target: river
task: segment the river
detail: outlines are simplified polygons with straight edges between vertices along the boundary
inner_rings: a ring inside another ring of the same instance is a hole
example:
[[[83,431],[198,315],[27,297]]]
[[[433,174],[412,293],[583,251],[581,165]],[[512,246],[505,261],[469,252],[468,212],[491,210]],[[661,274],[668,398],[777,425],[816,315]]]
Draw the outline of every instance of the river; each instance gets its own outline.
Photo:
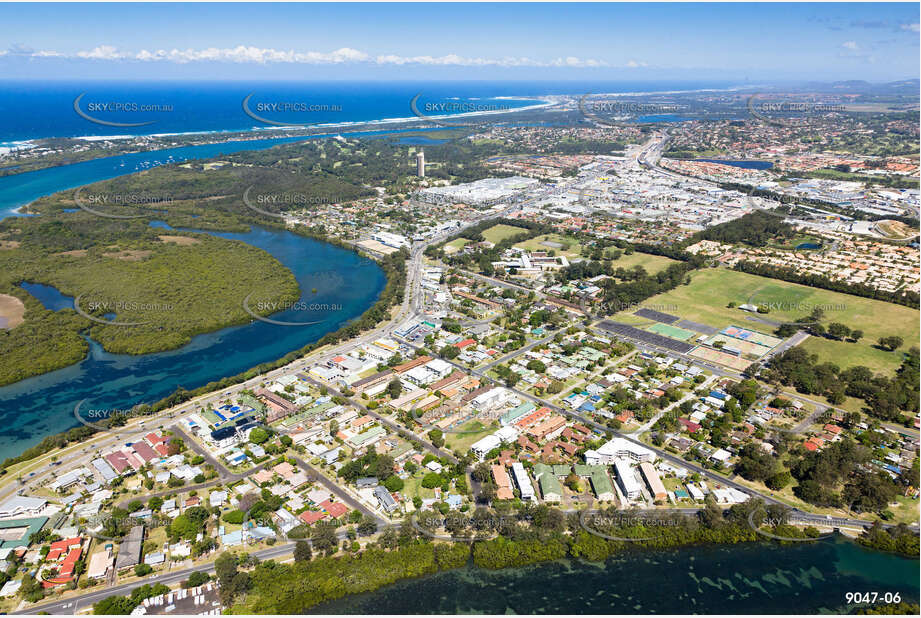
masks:
[[[223,238],[239,240],[267,251],[293,272],[300,286],[302,303],[323,303],[336,307],[310,315],[312,320],[320,323],[303,326],[281,326],[258,321],[194,337],[187,346],[166,352],[136,356],[107,353],[92,340],[87,358],[79,363],[0,388],[0,460],[19,454],[45,437],[78,425],[73,408],[85,399],[84,406],[99,409],[125,409],[139,403],[153,403],[181,387],[192,389],[276,359],[317,340],[356,318],[377,300],[386,283],[386,276],[376,263],[354,252],[288,232],[255,227],[248,233],[214,233]],[[119,156],[0,178],[0,215],[11,216],[13,210],[39,197],[171,161],[211,157],[223,153],[276,146],[282,140],[255,140]],[[306,321],[294,309],[270,316],[276,320],[292,322]],[[241,290],[241,303],[250,291]]]
[[[411,614],[782,614],[847,612],[855,607],[846,603],[846,592],[899,593],[903,602],[919,602],[919,561],[866,550],[850,541],[838,538],[814,543],[798,543],[784,546],[770,543],[751,543],[723,546],[700,546],[670,550],[635,550],[612,558],[603,564],[566,560],[515,569],[488,571],[473,566],[397,583],[370,593],[346,597],[309,608],[306,613],[390,615]]]

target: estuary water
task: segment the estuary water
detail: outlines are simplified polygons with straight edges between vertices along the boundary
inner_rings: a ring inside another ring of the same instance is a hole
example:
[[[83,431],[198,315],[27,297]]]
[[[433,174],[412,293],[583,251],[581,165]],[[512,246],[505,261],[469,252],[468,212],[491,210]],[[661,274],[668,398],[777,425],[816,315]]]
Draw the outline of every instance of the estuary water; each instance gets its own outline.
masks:
[[[898,593],[903,602],[919,602],[919,561],[866,550],[850,541],[839,538],[813,543],[800,543],[783,546],[771,543],[751,543],[723,546],[699,546],[669,550],[632,550],[600,564],[568,560],[534,565],[526,568],[489,571],[471,566],[395,584],[373,592],[347,597],[307,609],[310,614],[632,614],[783,614],[845,612],[855,609],[844,596],[849,592],[878,592],[881,603],[885,593]]]
[[[323,303],[331,307],[312,314],[310,319],[319,323],[303,326],[282,326],[258,321],[197,336],[186,346],[167,352],[137,356],[106,353],[97,342],[89,341],[89,354],[82,362],[0,388],[0,460],[17,455],[46,436],[78,425],[73,408],[85,399],[85,406],[100,409],[126,409],[140,403],[153,403],[181,387],[192,389],[276,359],[315,341],[361,315],[377,300],[387,281],[384,273],[377,265],[354,252],[288,232],[255,227],[248,233],[213,233],[223,238],[241,241],[265,250],[292,271],[301,288],[301,303]],[[270,147],[283,140],[255,140],[189,147],[156,152],[131,154],[0,178],[0,217],[13,216],[15,209],[45,195],[173,161],[211,157],[219,154]],[[55,290],[32,286],[37,298],[56,310],[61,308]],[[304,322],[303,313],[293,309],[270,316],[279,321]],[[240,302],[251,290],[241,290]]]

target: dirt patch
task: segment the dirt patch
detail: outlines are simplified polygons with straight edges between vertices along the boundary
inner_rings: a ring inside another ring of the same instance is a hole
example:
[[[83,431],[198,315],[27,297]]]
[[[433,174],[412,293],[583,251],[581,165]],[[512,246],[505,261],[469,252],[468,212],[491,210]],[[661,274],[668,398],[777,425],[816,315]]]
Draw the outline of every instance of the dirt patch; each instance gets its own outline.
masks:
[[[85,257],[87,254],[87,250],[72,250],[70,251],[62,252],[54,254],[56,256],[64,256],[81,257]]]
[[[115,253],[108,253],[104,255],[107,257],[118,259],[125,261],[139,261],[148,257],[153,253],[149,250],[125,250]]]
[[[362,241],[357,243],[359,246],[384,255],[388,255],[399,250],[397,249],[383,244],[378,241],[369,239],[369,240]]]
[[[25,307],[22,301],[18,298],[10,295],[0,294],[0,328],[5,329],[10,329],[14,328],[23,322],[23,318],[25,311]]]
[[[910,238],[917,234],[917,230],[899,221],[891,220],[881,220],[876,223],[876,228],[878,232],[887,237],[893,239],[905,239]]]
[[[186,245],[190,245],[197,244],[201,241],[196,238],[184,236],[166,235],[161,235],[157,237],[164,242],[170,242],[185,246]]]
[[[0,250],[11,249],[15,249],[20,247],[21,243],[18,241],[4,240],[0,240]]]

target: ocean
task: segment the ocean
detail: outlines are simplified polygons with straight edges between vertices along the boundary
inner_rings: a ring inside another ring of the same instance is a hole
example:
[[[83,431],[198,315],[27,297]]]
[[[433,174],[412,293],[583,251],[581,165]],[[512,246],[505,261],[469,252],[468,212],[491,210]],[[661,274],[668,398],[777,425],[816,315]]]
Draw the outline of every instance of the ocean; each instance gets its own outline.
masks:
[[[513,110],[541,104],[545,95],[683,91],[730,88],[738,84],[715,81],[627,81],[607,82],[585,81],[553,82],[528,81],[400,82],[387,81],[263,82],[213,82],[161,81],[157,82],[63,81],[50,82],[0,81],[0,147],[9,147],[36,138],[174,134],[278,129],[280,124],[337,125],[417,118],[410,105],[417,94],[416,109],[426,116],[446,116],[467,113]],[[116,124],[96,124],[95,120]]]

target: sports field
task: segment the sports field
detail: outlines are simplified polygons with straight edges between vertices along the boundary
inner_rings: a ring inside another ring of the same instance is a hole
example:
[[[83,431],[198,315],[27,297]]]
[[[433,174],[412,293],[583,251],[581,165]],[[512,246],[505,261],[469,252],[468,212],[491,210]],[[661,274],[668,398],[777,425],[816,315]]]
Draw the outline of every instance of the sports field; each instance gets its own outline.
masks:
[[[500,242],[505,239],[519,234],[528,232],[528,229],[502,224],[497,224],[483,231],[482,234],[485,239],[486,240],[495,244]]]
[[[670,325],[660,323],[656,323],[648,328],[649,331],[665,336],[685,341],[696,335],[694,332]]]
[[[679,307],[669,313],[722,329],[732,324],[771,334],[775,328],[757,321],[763,319],[775,322],[792,321],[805,317],[817,306],[824,307],[823,325],[839,321],[850,328],[863,330],[863,338],[857,343],[810,338],[803,344],[804,348],[819,355],[820,361],[832,362],[843,368],[858,365],[865,365],[876,371],[891,373],[901,364],[902,354],[881,351],[872,347],[881,336],[899,335],[905,342],[901,350],[905,351],[919,342],[919,326],[918,311],[901,305],[819,289],[725,269],[707,269],[691,273],[691,283],[646,300],[646,304]],[[772,308],[768,314],[751,314],[726,306],[731,302],[737,303],[767,304]],[[629,313],[618,314],[614,319],[630,323]]]

